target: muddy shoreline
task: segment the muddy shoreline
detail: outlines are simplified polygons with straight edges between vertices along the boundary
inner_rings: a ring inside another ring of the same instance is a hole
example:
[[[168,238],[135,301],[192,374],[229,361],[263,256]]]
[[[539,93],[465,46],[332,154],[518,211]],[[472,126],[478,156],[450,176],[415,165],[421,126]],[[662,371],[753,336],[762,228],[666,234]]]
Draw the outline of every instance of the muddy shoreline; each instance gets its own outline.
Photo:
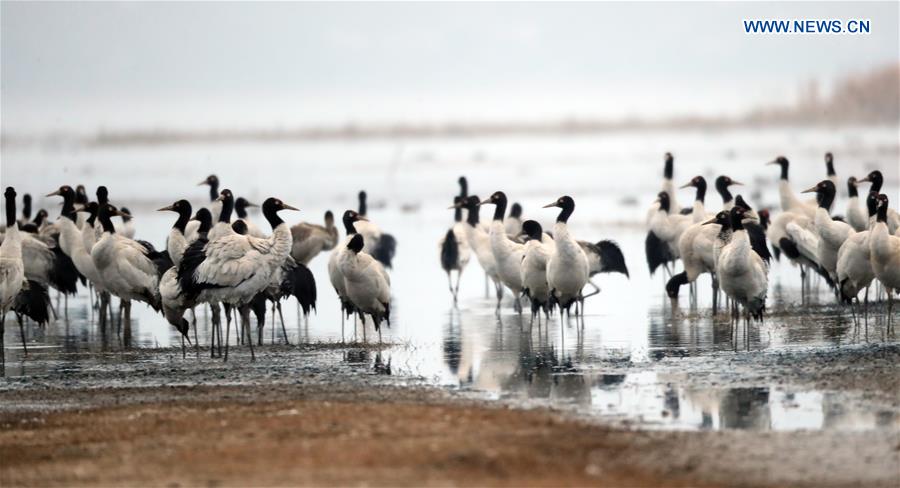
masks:
[[[175,350],[135,351],[129,361],[92,354],[92,361],[116,360],[117,368],[50,369],[41,375],[5,378],[0,385],[0,478],[5,486],[92,485],[169,486],[226,485],[460,485],[761,486],[896,486],[900,461],[900,432],[896,415],[900,394],[900,345],[885,344],[802,351],[758,352],[681,358],[667,357],[643,365],[613,360],[603,368],[620,372],[650,368],[662,374],[681,375],[692,385],[787,383],[833,390],[866,389],[859,401],[886,415],[881,429],[862,431],[663,431],[601,421],[573,410],[486,400],[474,392],[436,387],[419,378],[398,378],[346,361],[348,354],[374,354],[378,351],[346,351],[331,345],[265,352],[258,363],[246,363],[240,353],[226,365],[216,361],[182,361]]]

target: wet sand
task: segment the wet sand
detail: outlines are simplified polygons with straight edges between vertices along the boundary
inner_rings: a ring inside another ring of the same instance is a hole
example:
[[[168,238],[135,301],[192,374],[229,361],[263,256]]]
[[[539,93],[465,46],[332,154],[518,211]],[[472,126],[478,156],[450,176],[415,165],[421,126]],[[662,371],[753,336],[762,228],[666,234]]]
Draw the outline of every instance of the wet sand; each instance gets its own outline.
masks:
[[[27,384],[8,383],[0,398],[0,478],[5,486],[92,485],[188,486],[207,485],[431,485],[796,486],[895,486],[900,476],[900,433],[894,420],[875,431],[770,432],[730,430],[716,432],[633,430],[579,417],[564,410],[512,408],[502,402],[488,402],[445,389],[411,384],[392,384],[375,374],[364,376],[313,370],[289,383],[247,385],[99,387],[105,381],[65,384],[49,375]],[[803,368],[779,355],[766,362],[754,361],[763,376],[789,382],[807,381],[832,388],[864,379],[882,402],[896,401],[899,346],[892,345],[793,355],[805,363]],[[709,373],[697,372],[699,382],[719,381]],[[166,376],[165,367],[153,366],[154,374]],[[671,368],[668,360],[652,367]]]

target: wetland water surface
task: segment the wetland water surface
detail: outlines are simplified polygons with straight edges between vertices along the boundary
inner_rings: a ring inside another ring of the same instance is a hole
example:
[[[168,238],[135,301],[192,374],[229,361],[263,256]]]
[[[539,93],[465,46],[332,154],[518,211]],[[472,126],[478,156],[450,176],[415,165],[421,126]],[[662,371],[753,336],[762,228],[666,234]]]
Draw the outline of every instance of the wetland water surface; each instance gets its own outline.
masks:
[[[373,142],[335,148],[327,144],[292,147],[148,148],[63,154],[46,179],[36,180],[21,168],[45,164],[41,155],[22,149],[4,155],[4,181],[40,195],[63,183],[108,184],[114,202],[128,205],[136,215],[137,236],[162,247],[173,216],[152,211],[183,195],[202,205],[207,190],[192,185],[214,169],[227,187],[256,201],[273,192],[303,211],[285,218],[319,222],[325,209],[353,208],[355,191],[366,186],[373,201],[369,216],[400,241],[392,277],[392,328],[384,330],[384,347],[373,347],[378,338],[370,326],[365,336],[370,346],[356,347],[363,335],[349,320],[342,331],[337,301],[327,279],[325,254],[311,263],[319,288],[318,311],[307,320],[298,318],[293,300],[284,304],[289,346],[284,345],[279,325],[267,315],[257,362],[251,364],[246,346],[232,348],[228,364],[208,357],[209,312],[197,310],[200,354],[182,359],[180,337],[162,318],[138,303],[133,308],[133,351],[124,352],[115,333],[103,345],[86,291],[57,305],[61,318],[44,328],[26,326],[29,356],[24,358],[15,321],[10,315],[5,325],[7,352],[2,388],[250,384],[354,381],[437,386],[458,394],[525,407],[552,407],[585,417],[639,428],[792,430],[803,429],[900,429],[900,407],[894,385],[873,388],[864,381],[820,381],[815,369],[866,356],[865,351],[897,358],[897,338],[886,331],[883,305],[872,305],[867,327],[855,327],[849,309],[840,309],[822,284],[811,296],[800,299],[798,271],[786,262],[774,263],[770,275],[769,314],[764,324],[733,328],[727,316],[712,317],[708,275],[699,279],[697,306],[691,306],[686,286],[677,305],[664,296],[662,276],[649,277],[644,263],[642,217],[655,189],[658,174],[663,149],[659,141],[646,147],[621,135],[602,145],[577,139],[544,141],[549,150],[530,154],[508,140],[482,143],[492,165],[462,150],[459,142],[423,143],[403,163],[362,164],[363,154],[394,154]],[[525,208],[525,214],[550,228],[556,212],[539,207],[565,191],[577,199],[572,232],[585,240],[615,239],[622,248],[632,276],[602,275],[593,279],[603,292],[588,300],[584,325],[555,317],[541,324],[515,314],[507,295],[499,319],[494,313],[494,301],[486,297],[484,277],[474,257],[463,275],[459,305],[453,307],[438,257],[437,242],[453,219],[447,208],[460,173],[468,174],[474,192],[485,195],[502,187]],[[797,188],[825,171],[817,145],[823,134],[802,132],[785,141],[774,135],[732,134],[717,146],[721,152],[704,153],[708,140],[682,135],[680,140],[697,154],[678,159],[676,178],[726,173],[749,184],[746,193],[757,206],[777,203],[776,195],[753,187],[771,187],[777,172],[762,165],[770,155],[791,150],[804,156],[796,166]],[[315,174],[292,186],[267,175],[324,155],[339,155],[331,181]],[[154,157],[166,161],[185,157],[199,161],[195,168],[172,167],[172,174],[129,175],[113,170],[96,173],[102,161],[124,161],[138,169]],[[539,186],[527,175],[545,159],[568,162],[578,184],[551,175]],[[242,158],[261,155],[263,169],[248,179]],[[604,167],[616,181],[635,181],[634,193],[597,176]],[[647,162],[631,173],[613,162],[632,159]],[[846,143],[855,147],[859,137],[890,140],[893,134],[856,135]],[[472,160],[457,167],[440,164],[462,154]],[[863,172],[862,166],[848,160],[838,173]],[[729,162],[714,166],[696,162],[729,155]],[[58,203],[46,198],[37,203],[55,213]],[[714,192],[706,200],[711,209],[721,204]],[[372,184],[373,175],[385,175],[387,180]],[[686,189],[679,197],[688,202],[692,195]],[[12,405],[4,408],[30,408],[34,405]]]

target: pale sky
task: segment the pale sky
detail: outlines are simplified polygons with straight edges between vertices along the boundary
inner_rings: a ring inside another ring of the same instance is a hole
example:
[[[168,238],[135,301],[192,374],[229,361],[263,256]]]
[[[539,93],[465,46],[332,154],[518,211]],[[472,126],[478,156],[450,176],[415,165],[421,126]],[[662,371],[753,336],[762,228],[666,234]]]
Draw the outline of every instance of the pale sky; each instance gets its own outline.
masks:
[[[239,128],[374,121],[535,120],[573,116],[611,118],[634,115],[650,118],[698,114],[736,114],[756,105],[793,102],[800,84],[814,77],[824,82],[898,61],[898,3],[601,3],[456,3],[19,3],[3,1],[0,5],[2,48],[2,126],[9,133],[63,129],[89,132],[101,128],[193,127]],[[870,35],[746,35],[741,24],[744,18],[871,19]]]

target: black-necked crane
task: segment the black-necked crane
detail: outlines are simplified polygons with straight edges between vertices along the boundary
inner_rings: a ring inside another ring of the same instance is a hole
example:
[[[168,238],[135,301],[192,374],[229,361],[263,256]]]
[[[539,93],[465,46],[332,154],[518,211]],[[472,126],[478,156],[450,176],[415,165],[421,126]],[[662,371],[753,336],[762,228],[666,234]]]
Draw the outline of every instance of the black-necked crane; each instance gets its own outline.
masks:
[[[870,233],[869,242],[872,267],[876,277],[885,286],[888,296],[888,328],[892,323],[893,294],[900,289],[900,237],[890,234],[888,226],[889,218],[889,198],[884,194],[878,194],[876,221]]]
[[[348,252],[341,253],[339,259],[338,266],[345,282],[347,297],[351,302],[363,322],[363,329],[365,335],[365,324],[364,315],[368,314],[371,318],[381,341],[381,322],[385,320],[390,327],[390,278],[386,271],[381,263],[363,251],[364,246],[363,235],[355,234],[350,239],[346,246]]]
[[[345,281],[339,265],[341,257],[344,253],[350,252],[347,246],[352,238],[357,234],[356,224],[360,222],[365,222],[365,218],[352,210],[346,210],[342,216],[342,220],[345,230],[346,236],[343,242],[336,247],[329,257],[328,266],[329,279],[339,299],[341,307],[342,329],[342,342],[344,339],[344,325],[345,319],[355,312],[353,304],[349,299],[347,294]]]
[[[159,291],[159,278],[172,266],[167,254],[158,252],[148,243],[133,240],[117,234],[111,218],[121,213],[109,203],[98,206],[98,217],[103,233],[91,250],[91,257],[108,291],[121,299],[124,316],[124,344],[130,348],[131,332],[131,301],[140,301],[148,304],[156,311],[161,311],[161,301]]]
[[[22,216],[19,222],[20,225],[25,225],[31,221],[32,209],[32,198],[30,194],[27,193],[22,196]]]
[[[814,218],[816,233],[818,238],[816,254],[818,264],[827,271],[832,280],[838,282],[836,273],[838,252],[840,248],[846,240],[854,231],[846,222],[835,220],[830,216],[829,210],[833,204],[836,192],[835,185],[829,180],[823,180],[815,186],[802,193],[815,193],[818,206]]]
[[[531,303],[531,318],[532,322],[543,311],[548,321],[551,308],[551,295],[547,275],[547,263],[555,251],[555,242],[552,237],[544,233],[540,224],[533,220],[528,220],[522,223],[522,230],[528,238],[524,246],[524,254],[521,264],[521,276],[524,294],[528,297]]]
[[[23,287],[25,280],[24,263],[22,257],[22,242],[16,219],[16,193],[13,187],[7,187],[4,192],[5,206],[5,219],[6,229],[3,241],[0,245],[0,362],[5,363],[5,355],[4,326],[7,312],[13,309],[16,299]],[[20,323],[20,331],[24,348],[26,343],[24,329]]]
[[[128,208],[123,206],[119,209],[120,211],[122,222],[121,230],[119,231],[121,235],[130,239],[134,239],[135,233],[135,228],[132,213]]]
[[[721,288],[729,298],[744,307],[748,334],[751,317],[758,320],[763,320],[768,286],[768,264],[753,248],[750,237],[744,226],[743,221],[746,210],[739,206],[734,206],[729,213],[730,232],[723,234],[723,243],[717,255],[716,272]]]
[[[249,302],[270,284],[272,275],[288,256],[291,248],[291,235],[288,226],[278,215],[279,210],[297,210],[276,198],[268,198],[262,205],[263,215],[272,228],[272,235],[264,239],[230,232],[205,242],[201,239],[192,244],[185,252],[178,270],[178,283],[187,302],[213,302],[231,304],[239,309],[245,332],[249,332]],[[225,360],[228,356],[229,332],[226,328]],[[256,359],[250,339],[251,358]]]
[[[187,225],[191,218],[192,210],[191,204],[187,200],[181,199],[168,206],[159,209],[156,211],[169,211],[177,213],[178,217],[171,229],[167,237],[166,244],[166,249],[172,262],[175,267],[179,265],[182,257],[189,244],[186,237],[185,233]]]
[[[581,303],[580,313],[583,320],[584,310],[584,298],[582,292],[584,286],[588,283],[590,270],[588,259],[581,245],[571,234],[568,227],[568,220],[574,211],[575,205],[574,200],[568,196],[562,196],[554,202],[544,206],[544,208],[557,207],[561,209],[554,226],[553,236],[555,243],[555,250],[547,263],[547,278],[551,293],[561,311],[569,311],[571,305],[577,301]]]
[[[864,305],[862,313],[867,326],[868,289],[875,276],[872,264],[869,244],[870,230],[864,230],[850,235],[839,249],[836,270],[839,289],[843,299],[853,305],[851,300],[856,299],[857,309],[859,305],[858,293],[865,289]],[[877,195],[871,192],[865,201],[869,215],[873,217],[876,215]],[[851,194],[855,187],[850,186]]]
[[[311,261],[322,252],[334,249],[339,240],[338,230],[335,224],[333,213],[329,210],[324,214],[324,226],[305,222],[299,223],[291,226],[291,230],[293,241],[291,256],[296,262],[308,266]]]
[[[795,194],[790,184],[789,177],[789,172],[790,162],[785,156],[778,156],[776,159],[766,164],[777,165],[780,167],[779,192],[780,203],[783,211],[788,212],[793,212],[807,217],[813,219],[817,205],[815,200],[809,200],[803,201]]]
[[[511,206],[509,215],[504,220],[504,224],[505,230],[509,238],[517,241],[522,233],[522,225],[523,223],[521,218],[523,210],[521,204],[514,202]]]
[[[692,224],[693,220],[691,216],[678,213],[673,210],[668,192],[663,191],[659,193],[657,198],[658,209],[649,222],[651,230],[658,239],[668,247],[670,255],[675,259],[679,258],[678,243],[682,233]]]
[[[659,266],[663,266],[666,275],[671,276],[674,272],[669,267],[670,262],[674,266],[677,257],[672,248],[653,231],[651,223],[659,211],[660,203],[657,198],[648,210],[646,220],[648,231],[645,241],[645,253],[651,277]],[[674,159],[671,153],[666,152],[664,159],[664,173],[661,191],[669,195],[669,203],[671,208],[678,209],[673,178],[674,170]]]
[[[504,218],[508,201],[504,192],[497,191],[478,205],[495,204],[495,209],[490,229],[490,245],[496,265],[497,274],[502,284],[511,290],[514,298],[514,310],[521,313],[522,309],[520,298],[522,290],[521,264],[524,253],[524,245],[510,239],[507,235],[504,223]],[[497,308],[497,313],[500,313],[500,302],[498,299]]]
[[[870,182],[871,184],[868,192],[874,192],[880,195],[883,186],[884,180],[883,174],[878,170],[873,170],[864,178],[857,181],[860,182]],[[887,222],[889,233],[894,234],[900,230],[900,213],[890,207],[887,211]]]
[[[466,210],[466,222],[465,231],[466,241],[487,276],[493,282],[498,305],[502,298],[503,286],[497,271],[497,264],[492,250],[489,231],[480,223],[480,198],[476,195],[469,195],[468,197],[460,201],[458,205],[462,205]]]
[[[454,205],[450,207],[454,212],[454,224],[439,242],[441,265],[448,277],[448,285],[455,305],[458,300],[458,291],[462,273],[468,263],[471,253],[466,237],[466,224],[462,220],[462,197],[458,196],[454,198]],[[456,286],[453,285],[452,276],[454,270],[457,274]]]
[[[210,204],[208,208],[212,217],[214,223],[218,221],[222,206],[222,202],[219,198],[220,194],[219,190],[220,182],[216,174],[210,174],[208,177],[198,183],[197,186],[209,186],[209,200]],[[192,219],[187,226],[185,234],[189,242],[196,240],[197,227],[200,223]]]
[[[730,210],[734,205],[734,198],[728,187],[733,186],[741,186],[744,184],[732,179],[726,175],[721,175],[715,179],[715,187],[721,198],[723,203],[723,210]]]

